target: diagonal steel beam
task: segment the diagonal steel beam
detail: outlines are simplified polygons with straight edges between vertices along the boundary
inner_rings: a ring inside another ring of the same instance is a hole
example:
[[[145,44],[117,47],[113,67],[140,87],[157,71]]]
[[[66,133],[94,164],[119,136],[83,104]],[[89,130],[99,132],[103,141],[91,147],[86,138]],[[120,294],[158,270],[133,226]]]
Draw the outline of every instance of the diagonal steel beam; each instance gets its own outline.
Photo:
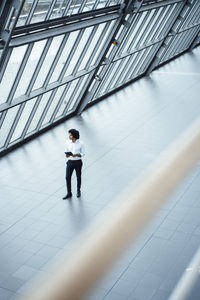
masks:
[[[111,47],[113,42],[123,23],[125,23],[124,29],[125,27],[127,32],[129,27],[129,23],[126,27],[126,23],[127,23],[125,19],[128,14],[133,12],[137,12],[140,8],[142,4],[143,0],[124,0],[124,2],[121,6],[121,10],[120,10],[118,18],[113,28],[112,33],[108,38],[105,45],[104,52],[102,51],[101,55],[99,58],[98,63],[96,69],[93,73],[90,74],[90,79],[89,77],[88,83],[85,87],[85,91],[77,106],[76,111],[77,114],[80,114],[91,100],[93,98],[94,94],[98,88],[98,81],[96,84],[95,91],[90,92],[88,91],[90,87],[91,86],[95,76],[98,72],[102,65],[106,60],[106,56]],[[107,71],[111,62],[107,62],[104,66],[105,70],[105,72]],[[114,57],[118,49],[116,46],[116,50],[115,50],[113,55]]]

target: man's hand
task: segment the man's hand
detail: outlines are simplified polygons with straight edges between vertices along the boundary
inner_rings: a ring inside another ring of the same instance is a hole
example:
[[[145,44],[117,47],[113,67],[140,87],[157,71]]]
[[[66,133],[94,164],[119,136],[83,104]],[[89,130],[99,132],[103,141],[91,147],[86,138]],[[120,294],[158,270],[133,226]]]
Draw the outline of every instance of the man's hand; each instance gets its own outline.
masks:
[[[71,156],[76,157],[81,157],[81,154],[74,154]]]

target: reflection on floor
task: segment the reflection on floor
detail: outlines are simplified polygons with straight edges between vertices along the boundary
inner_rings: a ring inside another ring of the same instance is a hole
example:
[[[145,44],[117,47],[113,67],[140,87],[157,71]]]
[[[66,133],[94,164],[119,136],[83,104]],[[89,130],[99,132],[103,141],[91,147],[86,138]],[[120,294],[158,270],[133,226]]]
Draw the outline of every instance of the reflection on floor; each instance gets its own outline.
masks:
[[[25,293],[26,287],[34,276],[48,272],[48,263],[64,249],[69,250],[74,238],[107,207],[114,203],[116,197],[192,122],[200,113],[199,95],[200,73],[200,48],[196,48],[192,53],[186,54],[152,73],[150,77],[146,77],[127,87],[87,110],[81,115],[71,119],[0,159],[1,184],[0,220],[0,300],[15,299],[16,295]],[[93,300],[151,300],[163,300],[167,298],[199,245],[200,237],[200,164],[199,163],[169,199],[136,242],[132,245],[90,297]],[[65,181],[65,169],[64,144],[69,128],[76,128],[80,130],[81,138],[86,143],[86,156],[84,160],[82,194],[80,200],[75,197],[75,179],[73,176],[73,187],[74,195],[71,201],[63,201],[62,197],[66,194]],[[200,295],[198,288],[190,300],[198,299]]]

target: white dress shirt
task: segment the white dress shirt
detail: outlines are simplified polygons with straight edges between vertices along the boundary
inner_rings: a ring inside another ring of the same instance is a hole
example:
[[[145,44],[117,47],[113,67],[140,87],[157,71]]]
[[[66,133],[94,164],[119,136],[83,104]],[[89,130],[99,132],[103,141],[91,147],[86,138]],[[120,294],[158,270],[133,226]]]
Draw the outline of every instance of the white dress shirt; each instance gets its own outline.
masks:
[[[74,142],[71,140],[67,140],[65,144],[65,152],[72,152],[72,154],[79,154],[82,156],[80,157],[75,157],[69,156],[68,159],[73,160],[80,160],[85,154],[85,147],[83,142],[78,139]]]

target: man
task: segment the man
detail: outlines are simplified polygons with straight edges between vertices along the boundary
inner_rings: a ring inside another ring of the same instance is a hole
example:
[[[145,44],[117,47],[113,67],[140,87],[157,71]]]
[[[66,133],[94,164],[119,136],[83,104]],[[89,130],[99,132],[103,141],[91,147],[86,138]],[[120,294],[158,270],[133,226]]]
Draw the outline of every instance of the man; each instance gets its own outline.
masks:
[[[85,154],[85,149],[84,145],[79,139],[79,131],[75,129],[71,129],[68,131],[69,135],[69,141],[66,141],[65,148],[65,154],[68,159],[67,163],[66,164],[66,180],[67,192],[66,196],[63,197],[63,200],[67,199],[72,197],[71,184],[71,180],[72,174],[74,170],[76,171],[77,181],[77,197],[81,197],[81,177],[82,163],[82,159],[81,159]]]

